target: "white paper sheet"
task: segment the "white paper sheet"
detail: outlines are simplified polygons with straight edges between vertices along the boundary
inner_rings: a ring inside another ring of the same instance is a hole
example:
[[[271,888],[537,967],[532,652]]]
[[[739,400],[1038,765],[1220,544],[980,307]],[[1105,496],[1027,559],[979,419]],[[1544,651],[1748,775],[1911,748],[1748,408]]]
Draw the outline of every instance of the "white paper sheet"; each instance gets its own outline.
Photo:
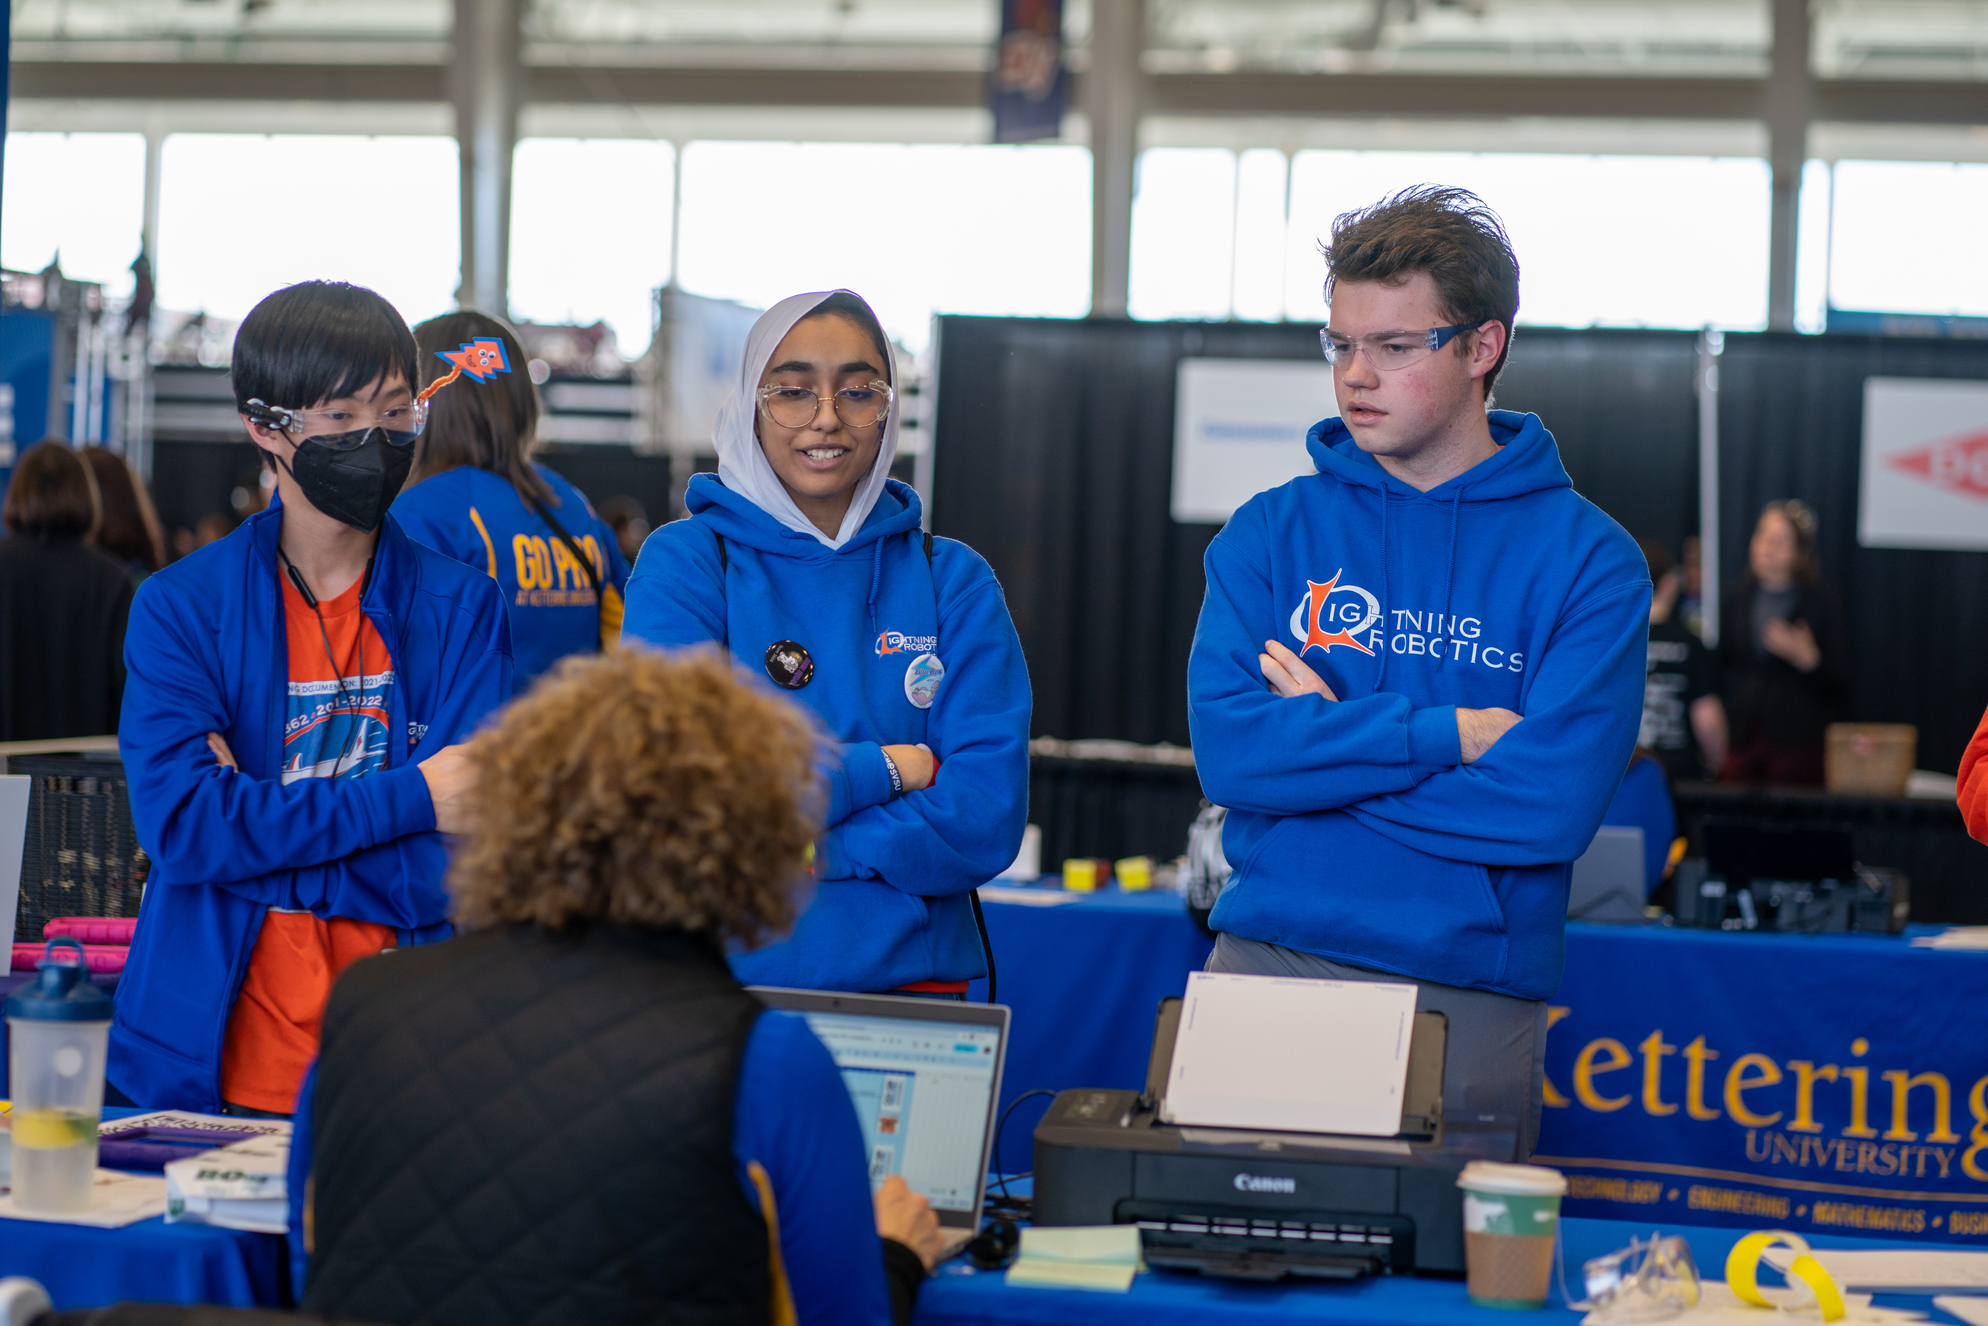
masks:
[[[1044,888],[1030,888],[988,885],[983,885],[978,891],[984,901],[1039,907],[1055,907],[1079,901],[1083,895]]]
[[[1961,1295],[1939,1295],[1932,1300],[1935,1307],[1955,1317],[1969,1326],[1988,1326],[1988,1297]]]
[[[104,1228],[116,1228],[164,1214],[166,1207],[165,1181],[162,1177],[99,1169],[95,1173],[89,1209],[80,1213],[48,1214],[15,1210],[11,1193],[0,1189],[0,1218],[83,1225]]]
[[[1850,1250],[1816,1249],[1811,1252],[1841,1287],[1879,1290],[1908,1289],[1988,1288],[1988,1252],[1955,1251],[1903,1248],[1896,1250]],[[1767,1250],[1763,1259],[1776,1269],[1784,1271],[1797,1254],[1782,1247]]]
[[[1334,981],[1198,972],[1190,974],[1166,1091],[1165,1120],[1178,1124],[1387,1137],[1399,1131],[1416,993],[1411,984]]]

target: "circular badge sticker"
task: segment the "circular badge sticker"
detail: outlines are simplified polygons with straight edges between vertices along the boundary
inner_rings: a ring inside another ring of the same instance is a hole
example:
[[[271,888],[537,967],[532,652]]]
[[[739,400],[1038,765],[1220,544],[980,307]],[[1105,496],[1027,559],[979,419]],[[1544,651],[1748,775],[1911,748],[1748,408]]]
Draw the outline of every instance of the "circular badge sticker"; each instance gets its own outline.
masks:
[[[765,672],[776,684],[787,689],[800,689],[811,681],[814,668],[813,660],[805,647],[791,640],[781,640],[769,646],[764,657]]]
[[[927,653],[919,656],[908,665],[904,681],[904,690],[909,702],[920,709],[927,709],[933,704],[938,687],[944,676],[945,668],[941,660],[934,654]]]

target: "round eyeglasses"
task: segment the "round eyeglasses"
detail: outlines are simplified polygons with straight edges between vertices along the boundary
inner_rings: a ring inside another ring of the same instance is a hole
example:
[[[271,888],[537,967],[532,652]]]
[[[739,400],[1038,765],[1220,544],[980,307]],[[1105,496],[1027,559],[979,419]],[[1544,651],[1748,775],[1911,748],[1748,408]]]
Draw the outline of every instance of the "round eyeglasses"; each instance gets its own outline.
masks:
[[[836,417],[846,426],[853,428],[871,427],[885,420],[894,399],[894,388],[881,380],[874,380],[862,386],[845,388],[829,396],[820,396],[804,387],[769,384],[759,390],[760,411],[773,423],[789,429],[805,428],[816,418],[821,400],[830,400]]]
[[[1425,359],[1463,332],[1475,330],[1479,324],[1460,324],[1421,331],[1400,331],[1381,333],[1356,338],[1333,333],[1329,328],[1321,329],[1319,335],[1323,356],[1336,369],[1350,369],[1357,354],[1364,353],[1369,364],[1378,371],[1391,371],[1406,367]]]

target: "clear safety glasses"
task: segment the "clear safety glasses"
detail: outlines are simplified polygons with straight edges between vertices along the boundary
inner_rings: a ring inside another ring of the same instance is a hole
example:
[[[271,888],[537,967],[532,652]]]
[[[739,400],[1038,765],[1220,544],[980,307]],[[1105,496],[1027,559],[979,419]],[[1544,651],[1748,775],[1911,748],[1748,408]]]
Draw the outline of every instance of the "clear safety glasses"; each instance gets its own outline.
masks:
[[[765,417],[779,426],[795,429],[807,427],[815,419],[821,400],[830,400],[836,417],[847,427],[860,428],[876,425],[885,419],[894,400],[894,388],[880,380],[874,380],[860,387],[845,388],[826,398],[803,387],[768,384],[759,390],[760,408]]]
[[[411,399],[377,407],[357,409],[300,410],[269,406],[258,398],[249,401],[244,412],[254,423],[288,433],[298,441],[311,440],[336,451],[357,450],[374,430],[381,430],[390,445],[411,446],[425,427],[429,411],[429,401]]]
[[[1637,1326],[1681,1316],[1700,1302],[1699,1274],[1687,1242],[1679,1236],[1670,1236],[1634,1241],[1626,1248],[1583,1264],[1585,1300],[1568,1306],[1592,1311],[1594,1321],[1611,1326]]]
[[[1369,364],[1378,371],[1394,371],[1419,362],[1443,347],[1459,334],[1474,330],[1480,324],[1461,324],[1419,331],[1402,331],[1358,337],[1350,337],[1335,333],[1329,328],[1321,329],[1319,335],[1324,358],[1337,369],[1350,369],[1356,354],[1364,353]]]

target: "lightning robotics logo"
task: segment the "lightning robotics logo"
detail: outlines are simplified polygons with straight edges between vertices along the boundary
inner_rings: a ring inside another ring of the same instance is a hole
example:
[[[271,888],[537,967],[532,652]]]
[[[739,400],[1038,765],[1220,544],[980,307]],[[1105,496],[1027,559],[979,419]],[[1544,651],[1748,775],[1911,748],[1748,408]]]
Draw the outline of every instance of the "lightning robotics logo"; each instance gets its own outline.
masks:
[[[1343,567],[1326,583],[1307,581],[1308,592],[1291,614],[1288,627],[1293,638],[1303,642],[1299,657],[1316,645],[1329,653],[1333,647],[1343,645],[1371,655],[1375,652],[1355,638],[1379,621],[1381,613],[1376,596],[1361,586],[1339,583],[1343,573]],[[1362,602],[1333,605],[1328,601],[1335,593],[1356,595]],[[1325,629],[1325,622],[1354,620],[1357,614],[1356,624],[1331,631]]]

